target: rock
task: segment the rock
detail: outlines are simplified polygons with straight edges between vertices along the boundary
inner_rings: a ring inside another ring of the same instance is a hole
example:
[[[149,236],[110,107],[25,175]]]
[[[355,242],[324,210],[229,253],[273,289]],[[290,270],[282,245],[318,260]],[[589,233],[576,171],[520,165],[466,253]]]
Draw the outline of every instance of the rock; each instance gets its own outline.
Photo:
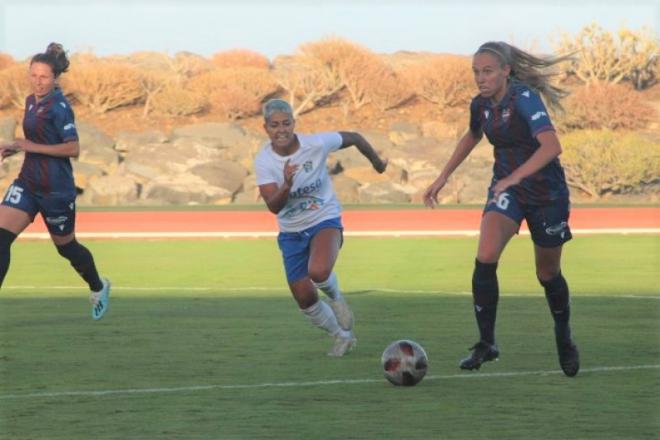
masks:
[[[139,190],[137,182],[130,176],[118,174],[90,178],[89,184],[79,199],[81,204],[101,206],[124,206],[133,204],[138,200]]]
[[[79,137],[79,141],[81,148],[81,152],[87,149],[96,148],[104,148],[113,149],[115,143],[113,139],[108,136],[96,127],[94,125],[83,122],[76,122],[76,127]]]
[[[341,204],[359,203],[360,199],[358,190],[360,186],[359,182],[343,174],[332,176],[333,187]]]
[[[248,175],[248,171],[240,165],[233,162],[221,160],[198,165],[190,169],[190,173],[200,177],[208,184],[218,187],[227,189],[233,195],[242,189],[243,179]]]
[[[162,204],[187,205],[198,204],[227,204],[232,202],[232,193],[226,189],[208,185],[201,177],[192,175],[188,173],[173,175],[162,175],[145,185],[143,192],[143,198]]]
[[[411,196],[414,192],[414,188],[408,188],[401,185],[390,182],[378,182],[364,185],[358,189],[360,203],[409,203],[411,200]]]
[[[84,190],[88,187],[89,183],[93,178],[102,176],[105,174],[102,168],[96,165],[81,162],[74,160],[72,162],[73,173],[75,182],[77,188]]]
[[[118,151],[123,153],[128,152],[135,148],[145,144],[162,144],[168,141],[168,137],[162,132],[156,129],[148,130],[147,131],[134,133],[132,132],[118,132],[116,142],[114,148]]]

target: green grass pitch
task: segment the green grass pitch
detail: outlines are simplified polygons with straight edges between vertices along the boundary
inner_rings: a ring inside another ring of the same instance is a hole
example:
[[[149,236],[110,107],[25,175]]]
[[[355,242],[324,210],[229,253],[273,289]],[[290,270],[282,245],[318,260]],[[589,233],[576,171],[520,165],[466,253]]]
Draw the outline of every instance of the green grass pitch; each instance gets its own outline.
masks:
[[[112,278],[114,287],[110,309],[103,321],[92,322],[84,284],[48,242],[19,241],[13,246],[12,265],[0,295],[0,439],[431,439],[652,439],[660,430],[660,236],[604,236],[577,237],[565,247],[563,269],[572,291],[572,327],[582,355],[582,372],[573,380],[560,374],[555,352],[550,314],[534,274],[532,244],[528,237],[516,237],[507,249],[498,269],[501,293],[497,330],[501,360],[484,365],[479,372],[461,372],[456,365],[477,338],[469,293],[476,238],[390,239],[347,238],[336,269],[344,292],[356,315],[357,350],[340,360],[325,356],[332,339],[307,323],[287,292],[275,240],[105,241],[87,241],[102,272]],[[379,355],[392,340],[409,337],[423,345],[430,357],[429,374],[417,387],[393,387],[381,376]]]

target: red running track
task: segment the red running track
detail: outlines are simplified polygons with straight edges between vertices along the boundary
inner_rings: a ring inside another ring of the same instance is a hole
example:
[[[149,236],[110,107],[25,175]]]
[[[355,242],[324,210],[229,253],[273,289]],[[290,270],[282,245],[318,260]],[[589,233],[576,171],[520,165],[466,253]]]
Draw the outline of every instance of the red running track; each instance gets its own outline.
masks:
[[[123,212],[78,212],[76,223],[76,231],[81,233],[116,232],[277,232],[277,226],[275,216],[264,209],[263,211],[145,211]],[[481,213],[481,209],[445,209],[425,210],[405,209],[403,210],[347,210],[342,214],[345,231],[451,231],[478,230]],[[570,224],[572,230],[615,229],[660,229],[660,208],[652,207],[597,208],[574,208],[571,213]],[[47,231],[40,217],[25,231],[29,233],[42,233]]]

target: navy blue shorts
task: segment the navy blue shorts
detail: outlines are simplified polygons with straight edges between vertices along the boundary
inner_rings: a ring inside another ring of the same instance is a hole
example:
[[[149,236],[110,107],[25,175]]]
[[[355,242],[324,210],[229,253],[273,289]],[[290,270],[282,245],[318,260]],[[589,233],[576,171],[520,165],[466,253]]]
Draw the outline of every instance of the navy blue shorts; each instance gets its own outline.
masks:
[[[37,213],[41,213],[49,232],[53,235],[65,236],[74,232],[75,228],[75,205],[76,193],[55,194],[43,195],[35,193],[29,190],[22,182],[17,179],[9,186],[1,204],[23,211],[27,213],[33,222]]]
[[[343,228],[340,217],[323,221],[311,227],[299,232],[280,232],[278,236],[278,244],[282,254],[287,280],[289,284],[308,276],[308,267],[310,252],[310,244],[313,237],[322,229],[339,229],[343,234]]]
[[[488,201],[484,209],[484,214],[491,211],[498,212],[510,218],[520,225],[523,219],[526,220],[533,242],[540,247],[549,248],[557,247],[570,240],[572,236],[568,223],[570,212],[570,203],[568,197],[558,199],[543,205],[532,205],[520,203],[514,195],[506,192],[499,195],[497,202],[491,202],[493,195],[490,189],[488,195]]]

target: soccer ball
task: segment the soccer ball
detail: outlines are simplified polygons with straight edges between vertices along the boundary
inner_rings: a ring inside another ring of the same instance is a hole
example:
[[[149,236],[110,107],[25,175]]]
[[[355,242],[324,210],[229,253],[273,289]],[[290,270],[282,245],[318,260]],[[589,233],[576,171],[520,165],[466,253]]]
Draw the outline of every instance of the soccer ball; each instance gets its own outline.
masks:
[[[420,382],[426,374],[428,366],[428,357],[422,346],[415,342],[410,340],[399,340],[390,344],[384,351],[382,355],[381,361],[385,378],[394,385],[401,386],[413,386]]]

